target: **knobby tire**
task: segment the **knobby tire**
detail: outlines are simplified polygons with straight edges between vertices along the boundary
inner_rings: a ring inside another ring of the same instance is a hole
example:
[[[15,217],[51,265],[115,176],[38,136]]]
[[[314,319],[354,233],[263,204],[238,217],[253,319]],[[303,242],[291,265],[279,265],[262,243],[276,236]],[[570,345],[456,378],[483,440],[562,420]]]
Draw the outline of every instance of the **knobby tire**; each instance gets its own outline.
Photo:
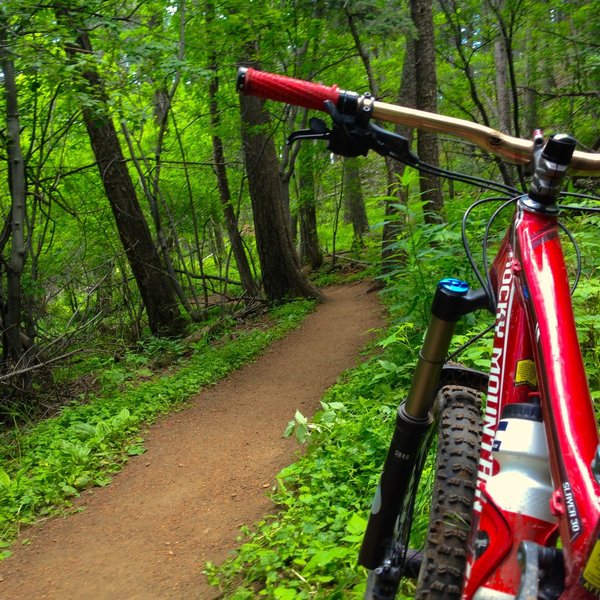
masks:
[[[415,600],[460,600],[463,587],[472,511],[476,486],[482,424],[481,413],[481,394],[475,390],[459,386],[446,386],[439,392],[437,400],[439,408],[438,442],[436,463],[428,530],[415,596]]]

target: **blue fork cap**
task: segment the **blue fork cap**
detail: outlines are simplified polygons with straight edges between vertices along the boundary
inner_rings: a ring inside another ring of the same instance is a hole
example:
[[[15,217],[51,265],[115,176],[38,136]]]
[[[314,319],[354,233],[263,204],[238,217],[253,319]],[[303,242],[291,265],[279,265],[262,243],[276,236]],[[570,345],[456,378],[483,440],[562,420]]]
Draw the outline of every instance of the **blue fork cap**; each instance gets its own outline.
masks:
[[[462,280],[455,278],[444,278],[438,283],[438,287],[439,287],[450,293],[458,295],[464,295],[468,293],[470,288],[468,283]]]

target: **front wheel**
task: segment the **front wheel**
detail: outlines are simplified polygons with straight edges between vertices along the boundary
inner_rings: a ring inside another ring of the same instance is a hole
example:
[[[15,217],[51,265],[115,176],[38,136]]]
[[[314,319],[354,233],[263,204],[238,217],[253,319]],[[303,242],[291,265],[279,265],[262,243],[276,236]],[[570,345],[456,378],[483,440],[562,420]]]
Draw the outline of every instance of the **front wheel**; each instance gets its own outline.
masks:
[[[438,444],[428,529],[414,600],[459,600],[462,593],[472,512],[476,488],[480,441],[482,429],[481,408],[481,393],[461,386],[446,386],[440,391],[437,398],[439,409]]]
[[[429,520],[423,553],[407,547],[412,522],[413,508],[424,460],[417,461],[412,477],[409,495],[403,509],[399,509],[399,513],[395,536],[388,549],[384,563],[380,568],[369,572],[365,600],[394,600],[402,577],[417,579],[415,600],[460,600],[462,590],[472,509],[476,486],[479,449],[482,428],[481,409],[481,393],[473,389],[461,386],[446,386],[441,389],[436,398],[437,426],[437,444],[432,444],[431,452],[435,452],[434,478],[431,490]]]

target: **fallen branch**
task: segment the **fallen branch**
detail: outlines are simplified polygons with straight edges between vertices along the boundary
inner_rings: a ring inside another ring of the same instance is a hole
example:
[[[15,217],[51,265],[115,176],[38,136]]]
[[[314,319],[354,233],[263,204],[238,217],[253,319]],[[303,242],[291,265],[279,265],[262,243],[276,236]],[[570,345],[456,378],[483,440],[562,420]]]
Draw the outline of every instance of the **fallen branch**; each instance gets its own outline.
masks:
[[[12,372],[0,376],[0,382],[22,375],[29,372],[43,368],[49,365],[60,361],[76,354],[83,351],[82,349],[78,349],[56,357],[47,360],[42,363],[38,363],[34,365],[24,368],[12,371]]]

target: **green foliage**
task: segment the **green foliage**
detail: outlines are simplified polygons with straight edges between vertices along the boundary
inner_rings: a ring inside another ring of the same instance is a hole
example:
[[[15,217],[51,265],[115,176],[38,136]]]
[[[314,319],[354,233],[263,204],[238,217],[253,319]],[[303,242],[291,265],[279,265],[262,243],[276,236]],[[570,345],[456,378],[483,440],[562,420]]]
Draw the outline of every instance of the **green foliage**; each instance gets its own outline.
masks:
[[[69,505],[69,499],[87,487],[107,485],[112,474],[120,470],[127,457],[144,453],[143,440],[139,434],[141,427],[155,419],[157,415],[179,407],[202,387],[213,383],[234,369],[251,360],[270,343],[298,325],[315,304],[307,301],[298,301],[277,307],[271,311],[268,323],[240,331],[233,330],[215,345],[204,339],[192,345],[191,354],[170,372],[157,377],[141,378],[139,369],[131,376],[131,365],[137,362],[143,365],[156,353],[164,353],[166,348],[183,353],[180,342],[157,340],[148,341],[145,345],[148,355],[130,355],[128,366],[104,370],[102,391],[95,397],[88,398],[86,405],[75,402],[63,409],[58,416],[39,423],[28,430],[15,429],[4,434],[0,440],[0,536],[2,542],[11,541],[21,524],[29,523]]]
[[[591,392],[596,405],[597,414],[600,415],[600,271],[597,258],[600,254],[600,242],[598,234],[598,219],[593,217],[570,219],[566,224],[571,230],[580,248],[582,259],[582,275],[573,296],[573,302],[578,332]],[[569,247],[565,241],[565,251],[569,251]]]
[[[15,523],[30,521],[89,484],[101,484],[126,456],[144,451],[136,433],[143,421],[185,399],[194,387],[213,380],[250,355],[264,342],[261,331],[217,348],[201,341],[190,351],[177,342],[147,342],[144,354],[125,351],[143,330],[139,295],[132,283],[81,119],[81,108],[95,104],[79,87],[78,65],[65,59],[64,42],[73,39],[50,6],[27,0],[4,0],[0,8],[18,78],[22,141],[28,172],[28,258],[21,291],[31,313],[24,317],[41,344],[53,349],[53,339],[75,339],[77,331],[96,329],[94,339],[121,340],[118,351],[86,358],[70,368],[96,377],[99,394],[83,407],[69,406],[56,418],[30,432],[15,431],[3,443],[0,485],[1,526],[12,534]],[[394,0],[272,2],[229,0],[216,4],[212,20],[206,4],[152,0],[133,6],[94,1],[70,3],[79,28],[90,33],[95,52],[80,59],[96,67],[106,87],[111,116],[131,137],[133,146],[126,158],[136,181],[150,184],[168,241],[168,249],[187,297],[202,300],[232,291],[232,287],[211,286],[194,276],[208,273],[236,280],[235,268],[216,249],[217,230],[222,220],[212,154],[212,134],[223,138],[229,183],[249,254],[254,258],[251,208],[246,187],[239,136],[239,107],[234,84],[236,63],[245,58],[258,58],[263,68],[364,92],[367,88],[366,55],[380,98],[396,102],[407,40],[415,35],[404,3]],[[403,231],[393,248],[402,259],[387,277],[383,296],[390,309],[391,328],[382,342],[382,354],[349,378],[345,387],[324,400],[324,413],[311,422],[299,413],[288,432],[307,440],[322,462],[313,467],[308,461],[281,479],[284,506],[302,494],[304,511],[295,513],[298,527],[306,520],[315,530],[298,537],[289,525],[289,540],[302,539],[304,547],[289,550],[283,568],[262,541],[264,572],[272,579],[265,589],[276,598],[343,594],[325,581],[313,583],[312,579],[331,576],[337,565],[353,590],[349,540],[360,526],[354,505],[365,506],[372,488],[343,462],[355,460],[356,439],[372,434],[383,445],[387,434],[379,433],[375,421],[388,428],[393,407],[407,382],[425,325],[435,281],[450,274],[474,282],[458,246],[460,213],[473,197],[458,185],[447,189],[446,225],[424,227],[415,173],[407,169],[401,183],[412,193],[408,206],[397,204],[398,222]],[[498,111],[489,109],[487,101],[498,97],[494,48],[504,28],[512,45],[515,85],[510,126],[572,132],[586,148],[597,144],[598,90],[600,74],[598,0],[554,6],[542,2],[508,3],[483,12],[480,3],[469,1],[453,12],[446,1],[436,5],[435,19],[440,112],[499,126]],[[341,219],[341,163],[321,149],[314,186],[321,246],[327,252],[352,249],[347,258],[377,262],[380,228],[373,226],[364,252],[356,252],[351,227]],[[598,243],[597,220],[577,221],[576,232],[586,264],[575,298],[582,346],[594,397],[600,401]],[[360,160],[370,223],[382,222],[387,180],[382,159],[370,156]],[[497,166],[466,144],[440,140],[445,164],[468,172],[497,174]],[[282,154],[289,128],[302,128],[306,116],[269,101],[274,136]],[[485,317],[461,320],[455,340],[457,347],[486,326]],[[470,346],[460,357],[471,366],[484,367],[489,351],[484,343]],[[219,76],[218,105],[220,124],[211,124],[208,89],[213,72]],[[344,494],[325,484],[328,463],[346,475]],[[8,167],[1,163],[0,210],[8,215]],[[171,92],[169,112],[162,132],[157,112]],[[161,364],[180,371],[157,380],[151,375]],[[338,271],[317,273],[318,282],[338,282]],[[488,215],[474,214],[472,232],[481,232]],[[325,496],[307,486],[313,469]],[[55,379],[63,384],[74,371],[55,371]],[[292,213],[301,194],[292,180]],[[358,477],[362,492],[348,492],[353,477]],[[243,586],[236,597],[254,597],[253,591]],[[320,518],[318,528],[310,511],[320,505]],[[329,450],[332,459],[319,453],[319,443]],[[357,29],[358,40],[350,32],[350,19]],[[310,550],[311,538],[325,536]],[[148,222],[152,222],[150,207],[144,205]],[[367,429],[357,432],[353,420]]]

